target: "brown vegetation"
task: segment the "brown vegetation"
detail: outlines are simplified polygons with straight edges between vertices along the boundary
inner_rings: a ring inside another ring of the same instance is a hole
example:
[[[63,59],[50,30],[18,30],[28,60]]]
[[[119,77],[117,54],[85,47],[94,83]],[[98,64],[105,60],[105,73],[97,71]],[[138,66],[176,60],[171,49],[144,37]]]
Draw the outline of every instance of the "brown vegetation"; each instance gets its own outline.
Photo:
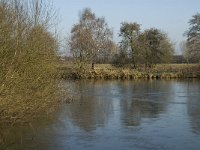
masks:
[[[57,76],[57,70],[56,66],[57,62],[57,55],[58,43],[55,35],[49,31],[50,24],[52,24],[51,19],[53,19],[51,15],[52,11],[48,10],[48,5],[44,5],[42,1],[39,0],[35,1],[29,1],[29,5],[27,5],[26,1],[23,2],[19,0],[0,0],[0,60],[1,58],[0,67],[0,123],[9,124],[14,124],[18,122],[26,122],[32,119],[37,115],[41,115],[45,113],[49,113],[53,108],[57,94],[58,85],[56,80]]]
[[[63,64],[58,68],[60,68],[62,76],[62,78],[67,79],[133,79],[144,78],[148,79],[157,78],[157,79],[164,78],[195,78],[200,77],[200,69],[199,65],[195,64],[189,64],[191,65],[185,64],[160,64],[153,68],[149,68],[141,67],[137,69],[134,69],[128,66],[124,67],[116,67],[109,64],[99,64],[95,66],[94,70],[90,69],[90,67],[86,65],[84,71],[78,71],[75,69],[73,69],[73,65],[67,65]]]

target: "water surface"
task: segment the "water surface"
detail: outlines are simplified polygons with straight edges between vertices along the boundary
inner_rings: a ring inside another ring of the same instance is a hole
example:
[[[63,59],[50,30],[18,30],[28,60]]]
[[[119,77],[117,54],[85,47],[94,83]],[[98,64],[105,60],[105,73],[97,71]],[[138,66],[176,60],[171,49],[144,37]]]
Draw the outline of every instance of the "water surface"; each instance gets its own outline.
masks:
[[[199,150],[200,146],[200,82],[196,80],[171,81],[157,80],[148,80],[144,81],[84,81],[68,82],[64,83],[68,90],[70,86],[70,91],[75,95],[75,99],[74,103],[62,106],[58,111],[55,119],[48,122],[38,122],[32,126],[32,130],[24,128],[8,129],[8,135],[12,133],[12,137],[7,138],[12,139],[9,148],[14,149],[18,148],[22,149],[67,150],[101,150],[105,149],[112,150],[160,150],[190,150]]]

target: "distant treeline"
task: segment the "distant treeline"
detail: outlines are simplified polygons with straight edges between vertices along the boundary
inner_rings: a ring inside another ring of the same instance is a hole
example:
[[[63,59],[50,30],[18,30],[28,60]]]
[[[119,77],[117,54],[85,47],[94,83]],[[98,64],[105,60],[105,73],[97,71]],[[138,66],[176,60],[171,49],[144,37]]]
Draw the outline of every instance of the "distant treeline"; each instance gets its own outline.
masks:
[[[174,55],[173,54],[171,63],[174,64],[186,64],[187,62],[186,57],[185,59],[184,55]],[[73,62],[73,57],[69,56],[61,56],[60,59],[61,60],[67,63],[68,62]],[[110,60],[100,61],[96,63],[98,64],[110,64],[114,63],[114,59],[116,59],[114,57]],[[191,61],[190,63],[197,63],[195,61]]]
[[[135,22],[122,22],[120,29],[119,38],[122,40],[116,44],[113,40],[113,32],[106,22],[104,17],[97,17],[89,8],[85,8],[82,12],[80,16],[79,22],[72,27],[70,36],[68,39],[68,47],[70,50],[72,58],[76,68],[80,69],[84,69],[84,66],[89,63],[93,69],[95,63],[111,63],[117,66],[121,66],[129,64],[134,68],[140,67],[141,65],[147,68],[153,68],[156,64],[165,63],[199,63],[200,53],[199,45],[200,41],[200,24],[199,22],[200,18],[200,14],[197,13],[189,22],[190,23],[190,27],[188,31],[186,31],[185,36],[187,36],[187,41],[181,43],[181,47],[184,54],[179,56],[174,56],[174,45],[172,41],[168,38],[167,34],[156,28],[152,28],[141,31],[141,25]]]

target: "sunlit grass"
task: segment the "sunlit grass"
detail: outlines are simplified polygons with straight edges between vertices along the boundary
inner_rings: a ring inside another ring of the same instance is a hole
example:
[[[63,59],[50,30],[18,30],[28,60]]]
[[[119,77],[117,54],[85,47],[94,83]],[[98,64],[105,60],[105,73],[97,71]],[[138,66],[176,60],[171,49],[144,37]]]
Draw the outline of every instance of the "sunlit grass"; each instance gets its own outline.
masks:
[[[199,64],[159,64],[154,67],[150,68],[146,68],[141,66],[136,69],[131,68],[129,64],[129,66],[118,67],[114,66],[111,64],[95,64],[94,70],[91,69],[91,65],[89,64],[85,65],[86,70],[85,68],[84,72],[77,72],[77,70],[73,68],[73,64],[71,63],[64,63],[63,61],[59,67],[64,76],[64,78],[68,76],[70,76],[67,78],[75,78],[77,77],[82,78],[111,79],[125,79],[146,78],[186,78],[190,77],[194,78],[195,77],[199,77],[200,73],[200,69]],[[74,74],[75,76],[72,75]]]

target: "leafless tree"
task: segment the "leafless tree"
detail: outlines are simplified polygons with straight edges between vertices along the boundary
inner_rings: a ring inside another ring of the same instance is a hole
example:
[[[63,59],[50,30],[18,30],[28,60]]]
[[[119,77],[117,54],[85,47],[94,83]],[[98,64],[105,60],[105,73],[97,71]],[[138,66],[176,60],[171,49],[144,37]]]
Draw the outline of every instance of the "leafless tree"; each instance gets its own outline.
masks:
[[[109,52],[112,46],[111,47],[112,39],[112,31],[108,26],[104,18],[102,16],[101,18],[97,17],[94,13],[92,13],[90,9],[86,8],[87,9],[84,9],[80,16],[80,18],[79,23],[75,24],[72,29],[71,32],[71,36],[69,42],[70,49],[76,63],[81,68],[87,63],[91,63],[92,65],[92,69],[94,68],[94,64],[102,57],[106,55],[105,54]]]

